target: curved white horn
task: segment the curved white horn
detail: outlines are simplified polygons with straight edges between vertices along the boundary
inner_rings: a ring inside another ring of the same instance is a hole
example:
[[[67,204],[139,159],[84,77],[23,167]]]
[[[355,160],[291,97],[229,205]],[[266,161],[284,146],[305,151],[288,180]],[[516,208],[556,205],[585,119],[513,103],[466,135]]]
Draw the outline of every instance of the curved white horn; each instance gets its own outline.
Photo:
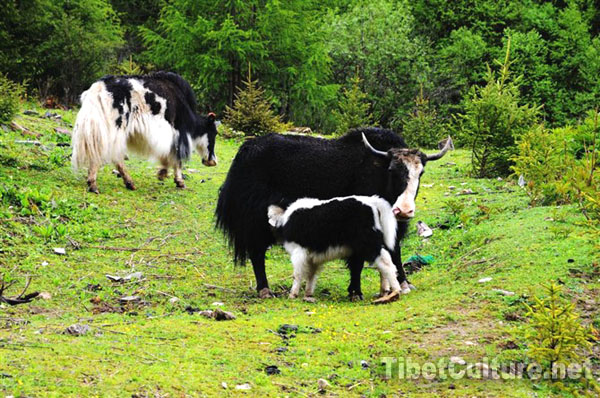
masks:
[[[384,156],[387,157],[387,152],[385,152],[377,150],[371,146],[366,137],[364,133],[362,133],[362,138],[365,145],[367,149],[368,149],[373,153],[380,156]]]
[[[427,159],[428,161],[432,161],[437,160],[444,156],[449,150],[453,150],[454,146],[452,140],[450,136],[448,136],[446,143],[442,149],[441,150],[441,151],[436,154],[432,155],[427,155]]]

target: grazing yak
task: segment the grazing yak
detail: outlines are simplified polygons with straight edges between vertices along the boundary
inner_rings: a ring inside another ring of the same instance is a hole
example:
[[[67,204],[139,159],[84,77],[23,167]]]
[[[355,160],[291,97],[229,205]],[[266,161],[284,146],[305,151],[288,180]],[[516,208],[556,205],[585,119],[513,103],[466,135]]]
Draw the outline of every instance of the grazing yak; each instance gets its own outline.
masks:
[[[322,200],[311,198],[303,198],[294,202],[285,210],[278,206],[272,205],[268,207],[269,224],[274,228],[276,237],[283,242],[283,246],[290,255],[294,271],[294,279],[289,297],[294,299],[298,296],[302,281],[306,279],[305,301],[312,301],[318,275],[324,263],[331,260],[354,258],[349,264],[362,267],[365,261],[376,265],[380,273],[381,283],[380,295],[384,297],[390,287],[396,297],[402,288],[397,279],[397,271],[390,254],[395,249],[397,222],[389,202],[376,196],[349,196]],[[403,293],[411,292],[405,280],[402,287]]]
[[[406,281],[400,254],[400,240],[405,235],[408,225],[406,221],[413,217],[420,176],[426,163],[440,158],[450,149],[451,141],[436,155],[427,155],[416,149],[408,149],[403,139],[392,131],[378,128],[355,129],[341,138],[329,140],[315,137],[271,134],[245,142],[240,148],[221,188],[216,209],[216,222],[218,227],[223,230],[234,249],[234,261],[243,265],[248,257],[251,261],[257,283],[257,289],[261,297],[271,297],[265,270],[265,252],[275,239],[268,222],[267,206],[275,204],[285,208],[292,202],[303,197],[322,199],[353,195],[377,195],[389,202],[398,221],[397,237],[392,257],[398,269],[398,279],[400,283]],[[352,257],[347,262],[352,275],[348,290],[350,297],[362,298],[360,279],[362,264],[355,263]]]
[[[98,193],[96,179],[99,168],[108,163],[114,163],[128,189],[134,190],[135,186],[125,167],[124,162],[128,150],[158,160],[162,166],[157,177],[162,180],[167,177],[169,167],[174,168],[174,180],[177,187],[185,188],[181,169],[183,160],[187,160],[194,148],[201,155],[203,164],[207,166],[216,166],[217,160],[214,151],[217,131],[214,112],[204,116],[196,115],[195,110],[197,106],[194,94],[189,84],[177,74],[168,72],[157,72],[148,75],[136,76],[105,76],[95,83],[81,95],[81,108],[77,116],[72,135],[72,163],[75,169],[88,165],[88,191]]]

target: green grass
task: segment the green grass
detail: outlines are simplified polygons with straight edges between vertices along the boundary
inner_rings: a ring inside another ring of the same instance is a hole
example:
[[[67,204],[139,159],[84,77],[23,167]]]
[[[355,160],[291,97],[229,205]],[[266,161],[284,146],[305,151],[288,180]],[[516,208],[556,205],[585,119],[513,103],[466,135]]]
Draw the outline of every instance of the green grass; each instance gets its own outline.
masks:
[[[240,142],[220,139],[217,144],[218,168],[204,168],[196,155],[188,165],[186,190],[177,190],[170,178],[162,183],[155,178],[156,166],[148,161],[134,158],[127,163],[138,190],[128,191],[107,165],[98,176],[99,195],[87,193],[84,172],[73,173],[68,162],[69,148],[55,145],[68,139],[52,132],[56,122],[21,115],[16,122],[42,134],[40,147],[13,143],[28,138],[14,132],[2,132],[0,143],[0,184],[3,196],[0,203],[0,267],[5,280],[16,282],[5,295],[18,295],[27,277],[31,279],[30,291],[48,292],[52,297],[13,307],[0,306],[0,395],[25,396],[318,396],[317,380],[324,377],[330,384],[324,396],[497,397],[563,396],[548,382],[453,379],[414,380],[386,379],[382,360],[386,357],[410,357],[413,362],[443,361],[458,355],[473,363],[492,357],[502,361],[526,361],[522,302],[541,291],[540,284],[559,279],[575,298],[597,300],[598,279],[584,277],[598,257],[582,225],[583,218],[574,206],[529,208],[526,195],[511,181],[468,179],[468,152],[458,150],[427,166],[418,200],[417,218],[434,227],[440,222],[450,229],[436,229],[427,243],[416,236],[413,225],[404,246],[404,259],[413,254],[434,255],[435,263],[410,276],[418,290],[389,305],[373,306],[369,298],[378,291],[378,273],[371,268],[363,271],[364,302],[354,303],[345,299],[349,275],[340,261],[328,264],[319,280],[315,304],[285,298],[291,283],[291,265],[282,248],[272,248],[267,259],[267,274],[278,299],[257,300],[252,267],[233,267],[231,252],[214,225],[213,214],[219,188]],[[218,301],[238,319],[219,323],[185,311],[186,307],[210,309]],[[109,281],[105,275],[123,275],[136,271],[143,272],[143,279],[120,284]],[[78,337],[62,334],[66,327],[75,323],[91,325],[91,333]],[[301,326],[293,339],[285,340],[274,332],[284,323]],[[122,308],[119,297],[138,295],[143,303]],[[263,369],[276,364],[282,374],[268,376]],[[585,321],[599,321],[597,311],[587,311]],[[515,296],[500,296],[493,288],[517,292]],[[66,248],[66,257],[52,253],[56,247]],[[250,391],[235,390],[236,385],[250,383]],[[73,112],[61,112],[68,123],[74,120]],[[468,187],[477,195],[456,195]],[[492,277],[489,283],[477,283],[482,277]],[[576,279],[572,269],[584,271]]]

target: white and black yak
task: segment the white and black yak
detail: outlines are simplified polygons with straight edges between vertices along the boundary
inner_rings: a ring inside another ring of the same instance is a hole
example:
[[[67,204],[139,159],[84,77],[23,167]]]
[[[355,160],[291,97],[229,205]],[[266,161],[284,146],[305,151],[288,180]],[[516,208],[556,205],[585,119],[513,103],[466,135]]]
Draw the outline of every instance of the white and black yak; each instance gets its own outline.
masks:
[[[306,280],[305,300],[312,302],[318,274],[325,262],[336,259],[347,259],[351,257],[355,259],[350,265],[362,267],[365,261],[375,265],[380,273],[381,284],[380,295],[385,296],[390,288],[394,294],[411,292],[405,280],[401,286],[397,279],[397,269],[392,260],[391,253],[395,249],[397,221],[390,205],[387,201],[377,196],[350,196],[322,200],[310,198],[303,198],[294,202],[286,209],[273,205],[268,207],[269,224],[274,228],[275,235],[283,244],[290,256],[294,271],[294,278],[289,297],[294,299],[298,296],[303,280]]]
[[[247,141],[240,147],[220,191],[216,212],[217,226],[223,230],[234,250],[234,260],[239,264],[244,264],[247,258],[251,260],[257,284],[257,289],[261,297],[271,297],[265,270],[265,252],[276,241],[268,222],[267,209],[269,205],[276,204],[284,208],[297,199],[305,197],[321,199],[353,195],[378,195],[390,204],[398,222],[397,235],[392,258],[398,269],[399,283],[406,282],[406,276],[401,262],[400,241],[406,233],[408,222],[415,214],[415,201],[418,191],[420,178],[427,162],[439,159],[450,149],[452,143],[449,139],[442,150],[434,155],[427,155],[416,149],[408,149],[404,139],[390,130],[375,128],[364,128],[354,130],[339,138],[330,140],[315,137],[272,134]],[[362,263],[351,255],[348,259],[348,266],[351,271],[351,280],[348,290],[350,296],[362,298],[360,279]]]
[[[215,166],[218,162],[214,151],[217,131],[213,112],[204,117],[196,114],[196,100],[190,85],[178,74],[167,72],[157,72],[148,75],[132,76],[107,76],[94,83],[81,96],[81,108],[77,116],[72,135],[72,163],[75,169],[88,166],[88,186],[90,191],[98,193],[96,179],[99,168],[106,164],[113,163],[122,177],[127,188],[134,190],[135,186],[123,163],[129,151],[157,160],[163,165],[158,174],[158,179],[167,178],[169,166],[173,168],[175,185],[181,188],[185,187],[181,169],[183,161],[189,158],[193,149],[201,155],[204,166]]]

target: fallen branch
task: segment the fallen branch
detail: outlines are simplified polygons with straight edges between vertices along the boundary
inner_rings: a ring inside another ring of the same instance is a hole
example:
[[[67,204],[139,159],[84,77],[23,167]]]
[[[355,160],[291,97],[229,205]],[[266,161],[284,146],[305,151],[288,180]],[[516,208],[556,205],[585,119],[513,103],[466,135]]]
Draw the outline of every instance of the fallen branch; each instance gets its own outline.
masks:
[[[41,142],[36,140],[17,140],[13,142],[17,144],[27,145],[31,145],[40,146],[41,144]]]
[[[103,250],[118,251],[134,251],[132,252],[141,251],[160,251],[160,249],[144,248],[137,248],[121,247],[99,246],[89,245],[80,246],[83,248],[87,248]]]
[[[6,285],[3,279],[0,283],[0,301],[12,306],[31,302],[35,298],[39,295],[39,292],[35,292],[25,295],[25,293],[29,287],[31,280],[29,277],[27,277],[25,287],[19,295],[15,297],[10,298],[3,295],[4,291],[14,283]]]
[[[21,126],[14,121],[10,123],[10,127],[14,130],[20,131],[22,135],[29,135],[38,138],[42,135],[41,134],[33,132],[22,126]]]

